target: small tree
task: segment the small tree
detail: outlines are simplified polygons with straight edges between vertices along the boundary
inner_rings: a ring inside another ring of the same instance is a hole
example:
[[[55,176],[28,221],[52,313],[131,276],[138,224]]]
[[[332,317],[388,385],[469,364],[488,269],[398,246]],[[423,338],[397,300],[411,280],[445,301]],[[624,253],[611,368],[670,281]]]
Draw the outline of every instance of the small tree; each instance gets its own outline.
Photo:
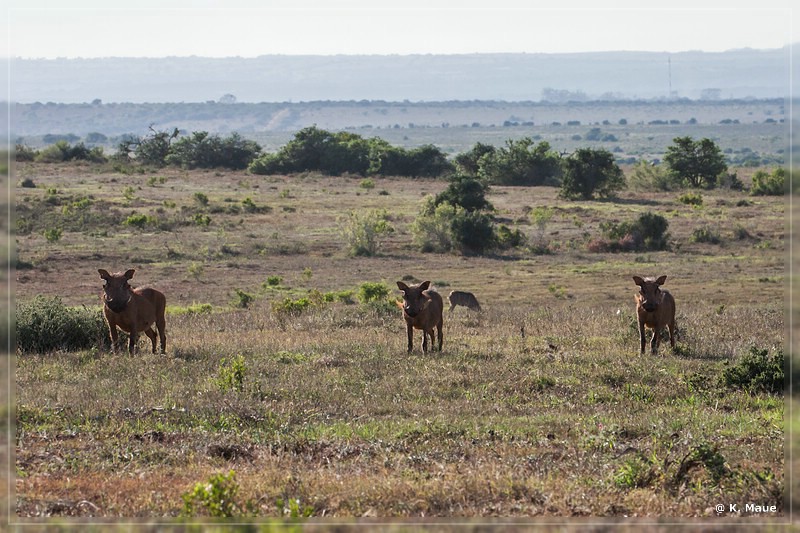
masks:
[[[693,187],[713,188],[717,182],[717,177],[722,173],[727,171],[727,165],[720,149],[712,140],[705,138],[699,141],[694,141],[690,136],[674,138],[672,146],[668,146],[664,159],[672,174],[678,179]]]
[[[626,186],[622,171],[615,162],[613,154],[604,149],[580,148],[568,158],[564,160],[564,168],[560,195],[565,198],[590,200],[596,196],[607,197]]]

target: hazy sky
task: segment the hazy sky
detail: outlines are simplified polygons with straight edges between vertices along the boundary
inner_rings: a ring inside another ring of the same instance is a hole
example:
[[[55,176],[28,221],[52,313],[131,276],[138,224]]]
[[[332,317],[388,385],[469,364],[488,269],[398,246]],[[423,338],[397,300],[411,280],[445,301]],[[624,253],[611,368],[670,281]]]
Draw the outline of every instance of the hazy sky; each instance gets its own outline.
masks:
[[[546,2],[507,0],[414,0],[392,1],[370,0],[316,0],[267,1],[247,0],[140,0],[136,2],[103,0],[5,0],[7,6],[0,16],[7,17],[8,42],[2,44],[4,57],[43,58],[68,57],[161,57],[165,56],[252,57],[269,54],[410,54],[414,53],[569,52],[632,50],[676,52],[690,50],[719,51],[740,48],[778,48],[795,41],[791,23],[797,15],[790,7],[790,0],[730,0],[722,2],[676,0],[655,2],[621,0],[613,3],[605,0],[563,0]]]

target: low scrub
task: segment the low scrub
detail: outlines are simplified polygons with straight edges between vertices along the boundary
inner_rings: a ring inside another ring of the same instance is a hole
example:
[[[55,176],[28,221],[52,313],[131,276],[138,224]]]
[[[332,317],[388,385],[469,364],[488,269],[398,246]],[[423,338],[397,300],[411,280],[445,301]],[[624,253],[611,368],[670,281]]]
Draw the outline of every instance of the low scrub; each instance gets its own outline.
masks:
[[[31,301],[18,304],[16,311],[16,342],[18,352],[44,353],[60,350],[72,351],[101,346],[108,347],[107,328],[100,309],[66,307],[58,297],[37,296]]]
[[[783,394],[785,387],[785,357],[782,349],[777,350],[770,354],[769,350],[752,346],[742,357],[736,365],[725,370],[722,377],[723,384],[730,388],[739,388],[753,392],[765,392],[773,394]]]
[[[588,250],[592,252],[617,252],[640,251],[653,251],[664,250],[668,248],[668,221],[662,216],[651,213],[644,213],[635,221],[618,223],[610,222],[599,224],[603,233],[603,238],[591,241],[588,245]]]

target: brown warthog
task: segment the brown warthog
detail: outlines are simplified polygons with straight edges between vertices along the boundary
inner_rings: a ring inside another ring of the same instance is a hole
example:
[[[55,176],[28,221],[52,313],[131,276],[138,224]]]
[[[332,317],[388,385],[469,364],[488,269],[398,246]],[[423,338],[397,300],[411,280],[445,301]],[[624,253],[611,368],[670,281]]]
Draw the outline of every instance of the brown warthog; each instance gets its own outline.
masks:
[[[150,339],[152,343],[152,352],[156,353],[156,334],[152,327],[153,323],[157,327],[160,340],[161,353],[165,353],[166,344],[165,327],[165,316],[166,300],[164,294],[152,288],[132,288],[128,283],[136,270],[130,269],[123,273],[109,274],[105,269],[98,269],[100,276],[105,282],[101,299],[104,305],[104,313],[109,329],[113,350],[116,354],[118,347],[118,327],[129,334],[129,353],[133,354],[138,338],[138,334],[143,331]]]
[[[462,291],[452,291],[448,296],[448,300],[450,304],[450,308],[449,310],[451,313],[457,305],[464,306],[474,311],[481,311],[481,307],[473,293]]]
[[[652,355],[657,352],[661,330],[666,327],[669,332],[671,346],[674,352],[675,346],[675,300],[669,292],[660,288],[664,283],[667,276],[663,275],[656,279],[633,276],[634,282],[640,287],[640,291],[635,296],[637,305],[636,309],[637,313],[640,338],[640,353],[644,354],[646,341],[645,332],[645,327],[651,328],[654,332],[650,343]]]
[[[443,335],[443,301],[441,295],[434,289],[430,289],[430,280],[411,287],[402,282],[396,282],[403,295],[403,303],[397,302],[397,305],[403,309],[403,316],[407,324],[408,346],[408,353],[413,350],[413,329],[423,330],[423,352],[427,352],[428,342],[428,336],[430,336],[432,350],[434,350],[434,327],[438,331],[438,350],[442,351]]]

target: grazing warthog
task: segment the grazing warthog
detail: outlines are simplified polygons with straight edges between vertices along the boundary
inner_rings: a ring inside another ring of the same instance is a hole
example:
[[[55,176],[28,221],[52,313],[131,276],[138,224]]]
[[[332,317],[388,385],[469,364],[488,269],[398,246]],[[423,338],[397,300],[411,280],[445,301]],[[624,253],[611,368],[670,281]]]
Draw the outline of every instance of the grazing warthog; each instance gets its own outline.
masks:
[[[646,341],[645,332],[645,327],[651,328],[654,332],[650,343],[652,355],[657,352],[659,341],[659,334],[664,327],[668,328],[671,347],[675,350],[675,300],[669,292],[660,288],[664,283],[667,276],[665,275],[656,279],[633,276],[634,282],[640,287],[640,291],[635,296],[637,305],[636,309],[637,313],[640,338],[640,353],[644,354]]]
[[[459,291],[452,291],[448,296],[448,300],[450,304],[450,307],[449,311],[452,312],[457,305],[464,306],[474,311],[481,311],[481,307],[475,296],[471,292]]]
[[[165,316],[166,300],[164,294],[152,288],[132,288],[128,283],[136,270],[130,269],[123,273],[109,274],[105,269],[98,269],[100,276],[105,282],[101,296],[104,306],[103,310],[109,329],[113,350],[116,354],[118,347],[118,327],[129,334],[129,353],[133,354],[138,338],[138,334],[143,331],[150,339],[152,343],[152,352],[156,353],[156,334],[152,327],[153,323],[157,327],[160,340],[161,353],[165,353],[166,344],[165,327]]]
[[[442,351],[443,335],[442,329],[443,325],[443,301],[441,295],[434,289],[430,289],[430,280],[411,287],[402,282],[397,282],[397,286],[403,294],[403,303],[397,302],[397,305],[403,309],[403,316],[407,324],[408,346],[408,353],[413,350],[413,329],[423,330],[423,352],[427,352],[428,342],[428,336],[430,336],[432,350],[434,350],[434,328],[437,328],[439,351]]]

